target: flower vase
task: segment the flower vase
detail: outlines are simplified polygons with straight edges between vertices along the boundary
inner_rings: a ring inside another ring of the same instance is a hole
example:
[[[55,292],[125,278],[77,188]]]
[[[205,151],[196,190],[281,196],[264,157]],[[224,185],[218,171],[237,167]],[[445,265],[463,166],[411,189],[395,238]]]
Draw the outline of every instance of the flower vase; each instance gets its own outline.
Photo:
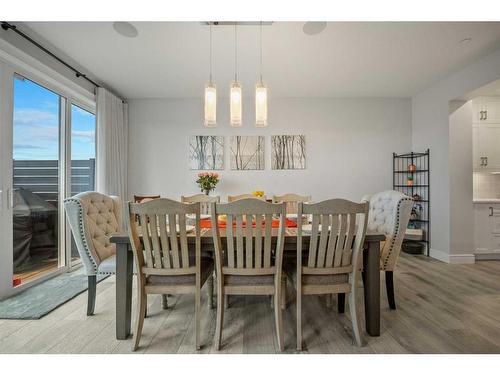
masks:
[[[210,190],[209,189],[205,189],[204,191],[205,195],[207,195],[208,196],[210,192]]]

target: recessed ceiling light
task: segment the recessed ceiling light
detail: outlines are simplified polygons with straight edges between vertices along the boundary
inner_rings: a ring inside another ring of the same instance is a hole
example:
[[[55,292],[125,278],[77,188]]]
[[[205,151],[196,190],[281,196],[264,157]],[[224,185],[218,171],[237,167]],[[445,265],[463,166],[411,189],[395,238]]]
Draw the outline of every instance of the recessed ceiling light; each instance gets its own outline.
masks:
[[[138,33],[137,29],[130,23],[128,22],[114,22],[113,25],[114,30],[121,35],[129,38],[133,38],[137,37]]]
[[[468,37],[466,38],[465,38],[461,40],[460,41],[459,43],[463,45],[465,44],[469,44],[467,43],[471,42],[472,38]]]
[[[323,31],[326,27],[327,26],[327,22],[306,22],[303,26],[303,32],[308,35],[314,35],[318,34]]]

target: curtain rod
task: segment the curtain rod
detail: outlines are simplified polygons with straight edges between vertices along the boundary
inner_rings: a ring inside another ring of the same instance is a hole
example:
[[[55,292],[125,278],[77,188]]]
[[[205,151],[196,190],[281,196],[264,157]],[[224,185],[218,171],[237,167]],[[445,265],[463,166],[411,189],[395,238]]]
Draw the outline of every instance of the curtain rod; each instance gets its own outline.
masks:
[[[93,85],[97,88],[101,86],[95,82],[66,62],[57,56],[49,50],[21,31],[15,26],[5,21],[1,21],[1,25],[2,29],[6,31],[11,30],[13,31],[31,43],[50,56],[71,70],[75,73],[76,77],[80,78],[80,77],[84,79]]]

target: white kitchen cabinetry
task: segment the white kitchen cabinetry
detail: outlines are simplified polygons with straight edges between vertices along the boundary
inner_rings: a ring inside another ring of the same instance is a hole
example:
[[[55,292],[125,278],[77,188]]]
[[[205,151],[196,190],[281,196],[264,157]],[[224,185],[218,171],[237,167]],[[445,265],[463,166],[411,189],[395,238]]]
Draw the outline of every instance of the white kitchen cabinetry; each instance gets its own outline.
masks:
[[[474,117],[473,124],[473,167],[474,171],[500,171],[500,97],[482,97],[477,99],[473,100],[473,113]]]
[[[475,252],[476,256],[487,256],[496,255],[500,256],[500,203],[474,203],[474,224],[475,232],[474,236]]]
[[[473,120],[475,123],[488,124],[500,124],[500,96],[498,97],[480,97],[473,100],[473,107],[474,115]]]

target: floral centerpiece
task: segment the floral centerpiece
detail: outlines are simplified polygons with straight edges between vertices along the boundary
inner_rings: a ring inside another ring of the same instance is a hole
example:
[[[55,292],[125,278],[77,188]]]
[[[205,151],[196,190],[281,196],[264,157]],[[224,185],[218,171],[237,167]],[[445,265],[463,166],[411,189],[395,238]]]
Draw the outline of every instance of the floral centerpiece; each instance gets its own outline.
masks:
[[[214,190],[219,181],[219,177],[218,173],[210,172],[202,172],[198,174],[198,178],[196,181],[202,192],[203,192],[207,195],[209,195],[210,191]]]

